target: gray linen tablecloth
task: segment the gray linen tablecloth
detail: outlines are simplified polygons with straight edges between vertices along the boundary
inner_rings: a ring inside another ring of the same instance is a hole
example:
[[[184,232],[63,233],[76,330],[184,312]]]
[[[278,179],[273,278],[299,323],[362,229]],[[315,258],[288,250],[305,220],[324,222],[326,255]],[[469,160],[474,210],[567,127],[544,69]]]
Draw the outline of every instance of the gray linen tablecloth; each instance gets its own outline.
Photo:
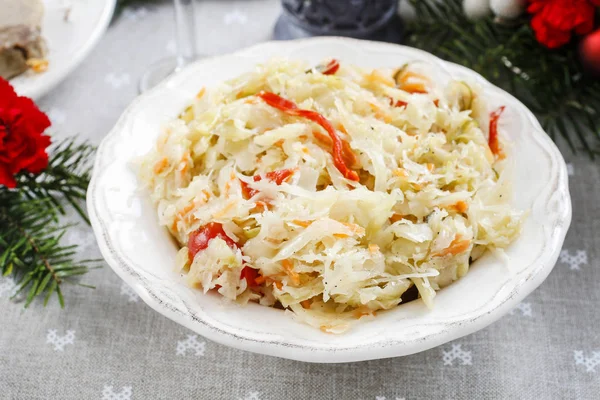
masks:
[[[94,290],[77,287],[65,287],[67,306],[63,311],[54,301],[46,308],[36,301],[28,310],[8,300],[14,282],[0,277],[0,399],[229,399],[236,400],[317,399],[409,400],[420,399],[600,399],[600,208],[600,168],[583,153],[575,156],[561,143],[561,148],[568,162],[574,215],[572,226],[558,264],[545,282],[511,313],[484,330],[419,354],[398,358],[349,364],[321,365],[296,362],[234,350],[206,340],[151,310],[107,267],[90,272],[83,280],[98,287]],[[41,101],[40,106],[50,114],[57,135],[77,135],[98,144],[137,93],[138,78],[151,63],[174,51],[172,13],[169,3],[130,7],[114,22],[95,50],[66,81]],[[202,53],[219,54],[269,39],[280,8],[277,0],[247,0],[243,1],[199,1],[197,9]],[[100,257],[91,229],[83,225],[71,231],[67,240],[79,245],[82,258]]]

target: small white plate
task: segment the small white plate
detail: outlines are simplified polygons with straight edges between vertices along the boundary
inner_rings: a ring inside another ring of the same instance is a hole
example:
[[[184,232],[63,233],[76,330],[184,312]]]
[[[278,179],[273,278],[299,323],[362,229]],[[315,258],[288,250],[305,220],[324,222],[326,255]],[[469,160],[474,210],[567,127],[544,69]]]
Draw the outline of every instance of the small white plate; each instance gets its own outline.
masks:
[[[45,11],[42,29],[42,35],[47,42],[49,67],[46,72],[37,74],[29,71],[9,81],[19,95],[30,97],[37,100],[51,90],[79,65],[97,43],[107,29],[114,11],[116,0],[44,0]]]
[[[185,68],[154,89],[140,96],[126,111],[99,148],[87,198],[88,211],[101,252],[114,271],[137,292],[146,303],[160,313],[212,340],[230,346],[250,351],[309,362],[346,362],[400,356],[422,351],[476,331],[499,319],[542,283],[555,264],[571,219],[571,205],[568,188],[566,165],[559,151],[524,105],[471,70],[441,60],[425,52],[403,46],[338,38],[318,38],[298,41],[264,43],[233,54],[204,59]],[[466,276],[438,292],[433,310],[428,310],[420,299],[379,314],[373,319],[361,319],[351,330],[339,335],[331,335],[296,321],[283,311],[254,304],[243,307],[223,300],[220,296],[189,288],[173,270],[177,247],[167,231],[158,224],[157,213],[145,192],[140,190],[131,162],[154,146],[162,124],[177,116],[202,86],[213,86],[223,80],[236,76],[273,57],[284,57],[316,63],[329,57],[364,67],[391,67],[417,60],[425,61],[450,78],[478,82],[491,109],[505,104],[506,110],[499,127],[513,144],[509,156],[514,162],[514,203],[517,208],[529,211],[522,233],[507,250],[509,266],[488,254],[475,262]]]

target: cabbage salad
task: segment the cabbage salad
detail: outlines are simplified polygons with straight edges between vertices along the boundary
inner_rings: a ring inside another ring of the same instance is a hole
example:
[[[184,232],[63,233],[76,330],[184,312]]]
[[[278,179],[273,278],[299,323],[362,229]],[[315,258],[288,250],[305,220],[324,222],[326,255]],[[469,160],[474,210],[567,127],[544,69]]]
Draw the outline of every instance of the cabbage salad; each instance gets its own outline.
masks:
[[[497,134],[502,108],[490,113],[477,87],[456,80],[441,86],[416,63],[393,69],[364,69],[331,59],[317,66],[289,60],[273,60],[211,90],[201,89],[190,106],[164,128],[153,150],[141,161],[140,176],[157,207],[159,219],[182,246],[175,263],[192,287],[214,292],[242,304],[251,301],[288,310],[300,320],[331,334],[345,331],[355,321],[418,297],[429,307],[433,307],[436,291],[467,274],[470,264],[488,250],[499,253],[518,236],[523,214],[510,206],[511,187],[506,165],[505,147]]]

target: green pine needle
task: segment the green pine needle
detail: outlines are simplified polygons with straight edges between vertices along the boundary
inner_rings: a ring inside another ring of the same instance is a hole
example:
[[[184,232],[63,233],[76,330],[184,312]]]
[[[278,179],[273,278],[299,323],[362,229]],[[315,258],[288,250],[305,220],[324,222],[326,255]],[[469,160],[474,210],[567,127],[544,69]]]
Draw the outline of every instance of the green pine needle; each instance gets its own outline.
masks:
[[[81,204],[84,200],[91,173],[90,162],[94,153],[94,147],[87,143],[77,144],[71,139],[67,139],[50,148],[50,162],[47,168],[39,175],[23,173],[17,177],[18,187],[12,190],[0,185],[0,270],[3,276],[11,275],[15,277],[18,287],[15,295],[24,295],[27,308],[35,298],[43,296],[45,306],[52,295],[56,294],[60,305],[64,307],[64,301],[61,289],[64,282],[76,282],[76,278],[86,273],[97,264],[96,260],[75,261],[76,247],[61,244],[62,237],[72,225],[61,225],[58,218],[66,212],[65,205],[71,205],[85,222],[89,222]]]
[[[554,139],[559,136],[565,140],[573,151],[583,148],[593,160],[600,152],[600,80],[586,74],[580,60],[575,40],[559,49],[549,50],[537,41],[526,16],[510,23],[498,21],[493,16],[473,21],[465,16],[462,7],[462,0],[448,0],[441,2],[434,0],[410,0],[418,16],[408,27],[408,44],[428,51],[450,61],[463,65],[479,73],[493,83],[514,95],[533,111],[548,134]]]

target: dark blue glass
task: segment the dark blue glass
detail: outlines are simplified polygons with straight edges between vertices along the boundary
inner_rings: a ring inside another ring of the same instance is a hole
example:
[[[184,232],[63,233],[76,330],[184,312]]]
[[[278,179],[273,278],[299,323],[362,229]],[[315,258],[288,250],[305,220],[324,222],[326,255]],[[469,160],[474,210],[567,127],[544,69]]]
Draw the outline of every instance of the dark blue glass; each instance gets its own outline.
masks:
[[[280,39],[290,39],[303,37],[332,35],[393,42],[400,42],[402,35],[402,24],[397,15],[398,0],[282,0],[282,8],[283,12],[275,28],[275,38]]]

